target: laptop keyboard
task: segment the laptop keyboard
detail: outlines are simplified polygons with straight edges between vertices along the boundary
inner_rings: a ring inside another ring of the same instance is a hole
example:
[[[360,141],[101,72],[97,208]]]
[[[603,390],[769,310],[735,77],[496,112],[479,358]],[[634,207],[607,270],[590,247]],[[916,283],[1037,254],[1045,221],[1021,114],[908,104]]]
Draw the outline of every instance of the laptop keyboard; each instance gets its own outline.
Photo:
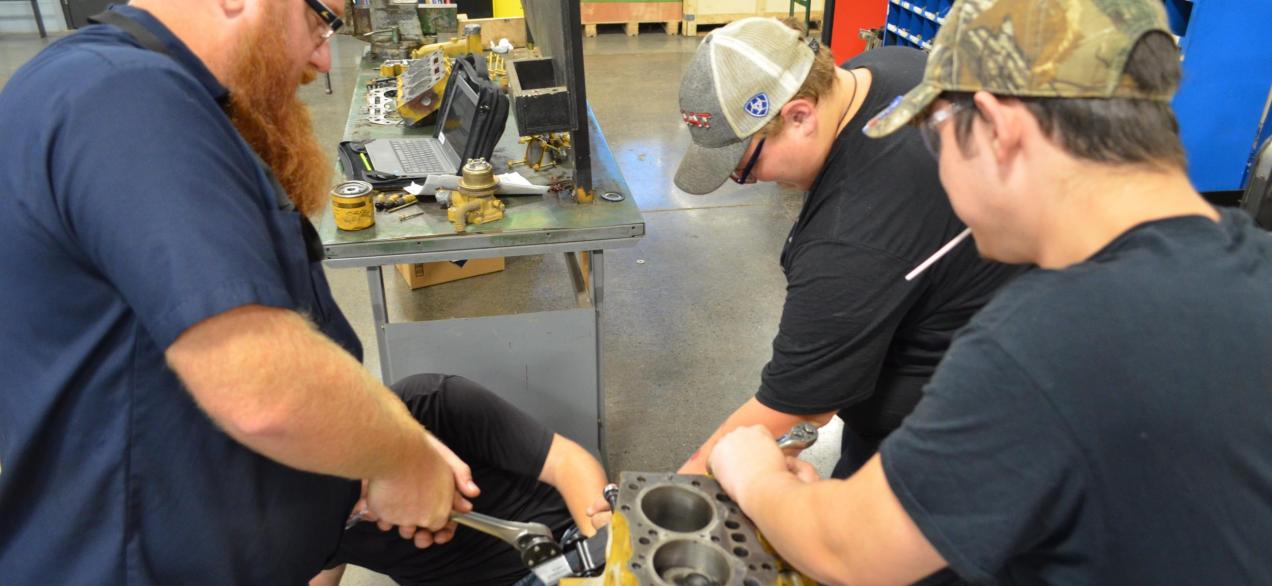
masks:
[[[408,174],[439,173],[445,173],[445,164],[439,152],[439,143],[434,141],[416,140],[390,140],[390,145],[402,165],[404,172]]]

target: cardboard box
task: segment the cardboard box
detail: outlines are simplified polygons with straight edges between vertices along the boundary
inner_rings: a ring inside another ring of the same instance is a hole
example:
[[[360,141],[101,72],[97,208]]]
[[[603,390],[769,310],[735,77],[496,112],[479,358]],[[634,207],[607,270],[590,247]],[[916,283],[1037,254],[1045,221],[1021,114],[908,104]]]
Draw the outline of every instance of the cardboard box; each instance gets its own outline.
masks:
[[[458,263],[445,261],[429,263],[398,264],[397,268],[409,288],[416,289],[429,286],[502,271],[505,267],[505,259],[502,257],[466,260],[461,267]]]

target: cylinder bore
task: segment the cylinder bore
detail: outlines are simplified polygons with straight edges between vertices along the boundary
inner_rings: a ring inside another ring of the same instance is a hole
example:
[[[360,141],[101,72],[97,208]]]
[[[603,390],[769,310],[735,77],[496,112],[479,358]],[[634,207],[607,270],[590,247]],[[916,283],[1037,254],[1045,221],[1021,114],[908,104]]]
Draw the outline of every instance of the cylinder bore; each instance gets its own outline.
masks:
[[[665,584],[675,586],[722,586],[731,580],[731,572],[728,559],[723,552],[708,545],[689,540],[672,540],[660,545],[655,551],[652,557],[652,567],[654,572]]]
[[[707,527],[715,517],[715,509],[711,502],[699,493],[684,487],[671,485],[653,488],[642,495],[640,505],[641,511],[651,523],[669,531],[683,533],[697,532]]]

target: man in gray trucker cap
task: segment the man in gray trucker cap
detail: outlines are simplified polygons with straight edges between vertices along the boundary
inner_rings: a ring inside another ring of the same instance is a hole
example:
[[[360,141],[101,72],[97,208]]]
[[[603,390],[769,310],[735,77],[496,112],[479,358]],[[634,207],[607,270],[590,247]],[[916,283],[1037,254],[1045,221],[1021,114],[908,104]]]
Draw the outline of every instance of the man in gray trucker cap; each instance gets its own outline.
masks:
[[[909,48],[887,47],[866,53],[836,67],[830,52],[774,18],[747,18],[711,32],[698,49],[681,83],[681,116],[693,139],[674,180],[679,189],[698,195],[714,191],[730,178],[739,183],[770,181],[807,192],[802,210],[780,257],[789,284],[771,359],[761,373],[758,392],[725,420],[680,472],[704,473],[706,456],[720,436],[738,427],[762,424],[777,436],[803,420],[822,426],[838,413],[845,422],[842,450],[834,475],[844,478],[868,460],[884,437],[910,412],[953,335],[1018,269],[980,260],[974,247],[964,243],[909,281],[906,276],[966,228],[954,215],[938,180],[936,162],[914,130],[905,130],[883,141],[868,140],[861,132],[863,123],[921,80],[926,54]]]

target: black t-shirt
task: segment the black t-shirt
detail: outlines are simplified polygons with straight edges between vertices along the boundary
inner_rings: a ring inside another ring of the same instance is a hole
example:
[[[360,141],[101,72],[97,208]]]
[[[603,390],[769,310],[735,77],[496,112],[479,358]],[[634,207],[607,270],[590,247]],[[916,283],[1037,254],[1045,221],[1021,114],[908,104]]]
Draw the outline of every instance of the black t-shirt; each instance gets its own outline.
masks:
[[[870,139],[861,132],[864,122],[921,81],[926,54],[912,48],[886,47],[863,54],[841,66],[846,69],[868,69],[873,80],[862,107],[836,139],[822,172],[807,197],[781,258],[788,282],[786,299],[770,362],[764,367],[758,401],[785,414],[812,414],[840,410],[897,386],[919,387],[930,377],[954,334],[1018,268],[981,261],[972,242],[965,241],[915,280],[907,282],[903,277],[966,227],[955,215],[939,182],[937,163],[914,128],[905,128],[884,139]]]
[[[915,412],[881,447],[885,472],[893,490],[924,535],[962,577],[971,581],[1027,584],[1272,584],[1272,236],[1258,230],[1243,212],[1225,211],[1220,224],[1199,216],[1153,221],[1128,231],[1085,262],[1062,270],[1034,270],[1011,283],[958,335]]]
[[[473,502],[474,510],[500,519],[543,523],[553,530],[558,539],[573,522],[560,494],[553,487],[538,481],[552,442],[553,432],[480,385],[462,377],[429,374],[412,376],[394,385],[393,389],[404,401],[415,418],[470,466],[481,493]],[[338,551],[327,567],[347,562],[385,574],[404,585],[508,585],[530,573],[511,544],[461,526],[451,542],[421,550],[399,536],[396,530],[381,533],[374,523],[363,522],[345,532]]]

